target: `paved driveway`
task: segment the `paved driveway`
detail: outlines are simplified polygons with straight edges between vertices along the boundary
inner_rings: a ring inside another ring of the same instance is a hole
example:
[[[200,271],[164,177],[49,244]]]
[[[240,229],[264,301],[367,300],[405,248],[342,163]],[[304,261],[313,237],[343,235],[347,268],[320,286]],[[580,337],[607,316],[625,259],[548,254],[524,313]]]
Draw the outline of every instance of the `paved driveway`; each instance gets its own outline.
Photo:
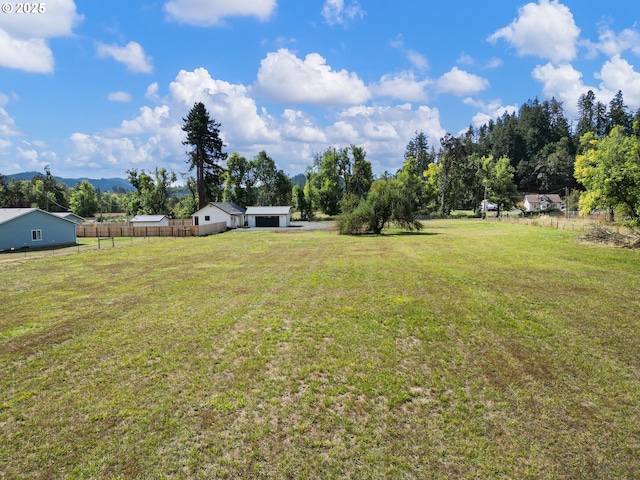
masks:
[[[240,232],[255,231],[292,231],[290,232],[309,230],[321,230],[330,228],[335,226],[335,221],[318,221],[314,222],[302,221],[295,221],[297,222],[292,222],[290,227],[283,227],[279,228],[273,227],[239,228],[230,231]]]

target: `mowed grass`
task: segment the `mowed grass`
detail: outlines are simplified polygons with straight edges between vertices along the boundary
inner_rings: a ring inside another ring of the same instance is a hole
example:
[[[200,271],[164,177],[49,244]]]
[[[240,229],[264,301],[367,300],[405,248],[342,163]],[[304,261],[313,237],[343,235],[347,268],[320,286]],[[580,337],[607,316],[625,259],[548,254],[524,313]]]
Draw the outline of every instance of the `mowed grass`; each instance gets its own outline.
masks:
[[[581,244],[573,232],[470,220],[428,221],[420,234],[347,237],[329,231],[282,233],[247,231],[0,264],[0,478],[550,478],[640,478],[640,252]]]

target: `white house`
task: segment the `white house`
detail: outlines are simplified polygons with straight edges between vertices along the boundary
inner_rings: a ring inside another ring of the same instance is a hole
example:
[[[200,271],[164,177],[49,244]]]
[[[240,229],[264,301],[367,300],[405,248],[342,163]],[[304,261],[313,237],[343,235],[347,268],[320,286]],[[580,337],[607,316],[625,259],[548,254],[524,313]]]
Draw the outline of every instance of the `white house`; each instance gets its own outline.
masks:
[[[132,226],[137,227],[160,227],[169,226],[169,218],[165,215],[137,215],[130,220]]]
[[[225,202],[212,202],[201,209],[197,211],[192,215],[193,223],[196,226],[222,222],[226,222],[228,228],[246,227],[246,220],[245,209],[233,203]]]
[[[25,248],[37,248],[64,245],[76,245],[76,225],[73,221],[36,208],[1,208],[0,213],[0,250],[7,250]]]
[[[247,208],[246,212],[249,228],[260,227],[289,227],[291,220],[291,206],[273,206],[265,207],[253,206]]]
[[[553,209],[560,210],[565,210],[565,203],[558,194],[527,194],[524,199],[524,208],[526,212],[542,212]]]

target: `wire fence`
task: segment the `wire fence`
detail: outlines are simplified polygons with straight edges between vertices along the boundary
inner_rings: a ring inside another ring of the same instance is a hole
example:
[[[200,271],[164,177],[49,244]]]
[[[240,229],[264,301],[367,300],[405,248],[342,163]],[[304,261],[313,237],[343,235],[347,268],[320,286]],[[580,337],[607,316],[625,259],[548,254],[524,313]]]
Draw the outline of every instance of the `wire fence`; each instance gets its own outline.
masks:
[[[78,238],[76,245],[64,246],[53,246],[35,249],[28,248],[11,251],[7,251],[0,253],[0,263],[16,261],[28,259],[48,257],[81,253],[86,252],[102,250],[109,250],[137,245],[141,246],[146,244],[175,241],[184,241],[185,237],[94,237]]]
[[[501,221],[513,224],[551,228],[571,231],[588,232],[598,226],[606,225],[611,232],[624,235],[628,235],[632,233],[630,229],[624,226],[606,221],[607,216],[592,216],[588,218],[576,216],[564,216],[538,215],[540,216],[524,217],[514,216],[488,217],[489,220],[497,221]]]

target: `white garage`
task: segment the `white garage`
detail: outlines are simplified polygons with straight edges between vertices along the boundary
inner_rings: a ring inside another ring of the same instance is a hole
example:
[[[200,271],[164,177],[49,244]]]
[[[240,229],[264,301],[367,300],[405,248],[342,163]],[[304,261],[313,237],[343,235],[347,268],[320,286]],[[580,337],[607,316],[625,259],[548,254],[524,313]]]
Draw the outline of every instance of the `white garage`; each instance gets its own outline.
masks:
[[[265,207],[253,206],[247,208],[246,213],[249,228],[265,228],[278,228],[289,227],[291,222],[291,206],[273,206]]]

